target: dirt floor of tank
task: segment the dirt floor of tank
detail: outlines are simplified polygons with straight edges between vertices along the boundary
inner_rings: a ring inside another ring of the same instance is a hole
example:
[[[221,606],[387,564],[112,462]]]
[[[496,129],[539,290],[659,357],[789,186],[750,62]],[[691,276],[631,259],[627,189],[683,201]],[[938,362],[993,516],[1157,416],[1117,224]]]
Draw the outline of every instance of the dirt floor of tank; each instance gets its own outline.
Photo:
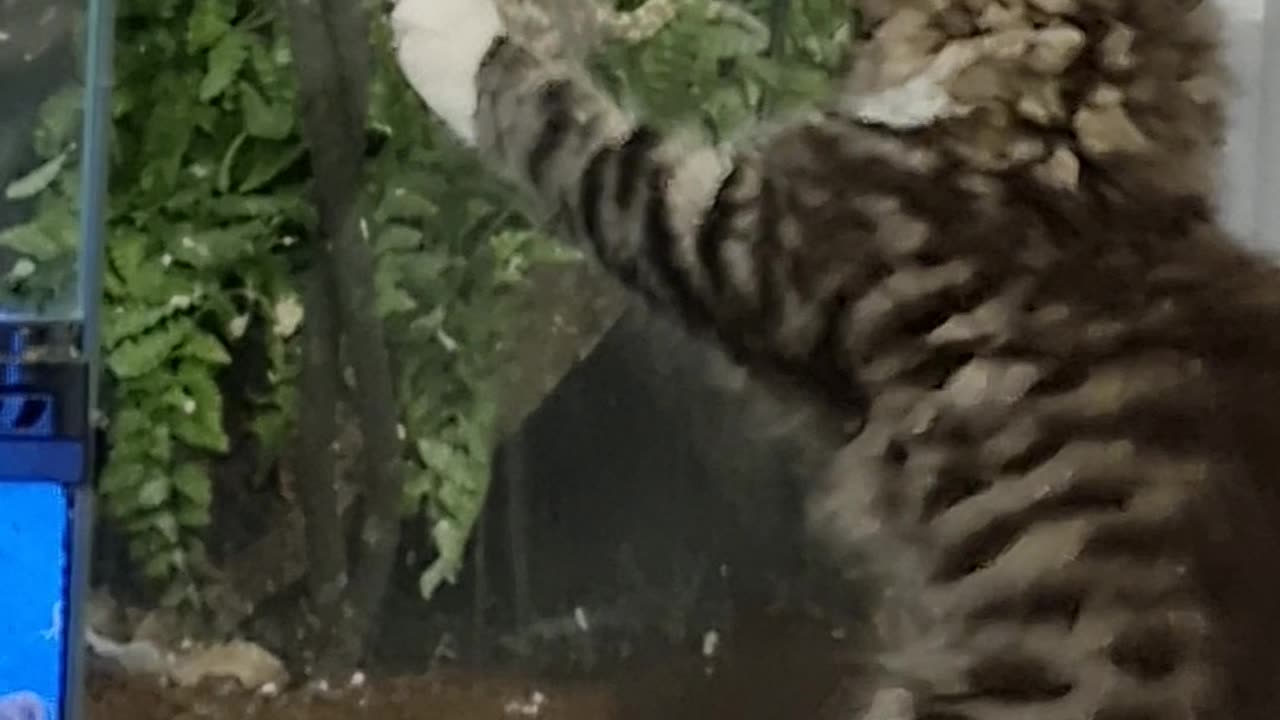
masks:
[[[542,680],[507,672],[495,673],[459,669],[439,670],[424,676],[372,679],[357,687],[321,694],[311,690],[297,690],[270,697],[227,692],[216,688],[185,689],[161,688],[154,681],[93,678],[88,691],[89,720],[348,720],[367,717],[383,720],[510,720],[517,717],[551,720],[790,720],[823,718],[850,667],[841,659],[844,644],[826,623],[797,617],[761,616],[737,621],[709,662],[698,648],[617,670],[604,679],[574,682]]]

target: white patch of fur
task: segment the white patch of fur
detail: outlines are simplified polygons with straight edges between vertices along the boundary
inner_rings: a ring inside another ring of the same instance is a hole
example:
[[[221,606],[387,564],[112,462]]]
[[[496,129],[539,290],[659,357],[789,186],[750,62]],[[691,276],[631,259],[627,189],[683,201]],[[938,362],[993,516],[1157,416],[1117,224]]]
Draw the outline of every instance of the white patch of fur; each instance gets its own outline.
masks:
[[[687,272],[701,284],[706,285],[708,281],[700,259],[697,245],[700,225],[714,204],[716,194],[731,170],[731,164],[714,149],[704,147],[691,151],[686,160],[673,163],[673,171],[664,192],[681,262]],[[709,291],[709,287],[704,287],[704,291]]]
[[[842,111],[863,122],[903,130],[917,129],[928,126],[940,120],[965,114],[971,109],[955,100],[947,90],[947,86],[959,73],[982,57],[985,48],[977,42],[953,42],[946,47],[925,69],[902,84],[872,93],[843,98],[841,106]]]
[[[484,56],[503,30],[494,0],[399,0],[390,16],[395,39],[397,60],[411,85],[436,114],[467,144],[474,145],[476,141],[475,115],[478,101],[476,77]]]
[[[905,85],[868,96],[848,98],[844,105],[844,110],[857,119],[868,123],[882,125],[898,129],[909,129],[927,126],[944,116],[947,109],[953,102],[949,94],[941,87],[931,83],[914,79]]]
[[[673,228],[682,238],[695,236],[702,219],[711,208],[717,193],[732,168],[730,161],[714,148],[692,146],[685,148],[683,142],[670,144],[665,151],[672,157],[685,157],[673,164],[674,170],[666,190],[666,196]]]

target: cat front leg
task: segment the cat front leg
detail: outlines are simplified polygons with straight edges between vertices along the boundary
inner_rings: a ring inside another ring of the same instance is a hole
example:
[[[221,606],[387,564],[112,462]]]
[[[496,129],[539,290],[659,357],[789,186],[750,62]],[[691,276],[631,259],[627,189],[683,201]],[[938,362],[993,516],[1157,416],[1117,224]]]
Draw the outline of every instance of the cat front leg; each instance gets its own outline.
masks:
[[[607,271],[648,305],[724,348],[735,360],[756,370],[798,379],[842,410],[861,404],[863,393],[852,371],[861,348],[894,328],[896,307],[914,308],[912,298],[962,290],[974,274],[935,227],[951,221],[956,207],[971,207],[973,199],[945,173],[938,153],[917,137],[832,113],[815,113],[796,119],[762,142],[723,147],[657,129],[630,116],[591,79],[586,69],[525,36],[491,0],[400,0],[394,15],[402,68],[420,94],[491,166],[508,177],[542,214],[554,218],[563,238],[593,254]],[[948,77],[975,54],[956,51],[918,82],[926,84]],[[890,272],[906,253],[928,256],[927,266],[905,273]],[[498,19],[484,11],[466,9],[472,1],[491,5]],[[459,45],[458,58],[446,56],[451,43]],[[462,97],[475,89],[474,106]],[[930,198],[918,211],[914,198]]]

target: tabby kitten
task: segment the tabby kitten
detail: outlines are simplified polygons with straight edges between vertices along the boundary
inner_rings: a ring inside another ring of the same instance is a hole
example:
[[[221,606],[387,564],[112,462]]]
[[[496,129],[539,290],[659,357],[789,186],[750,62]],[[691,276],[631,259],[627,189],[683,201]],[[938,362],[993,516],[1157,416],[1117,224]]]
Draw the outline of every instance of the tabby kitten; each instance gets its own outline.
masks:
[[[1220,138],[1222,89],[1212,8],[1192,0],[867,0],[867,51],[832,107],[728,151],[681,142],[630,119],[543,38],[534,43],[480,0],[402,0],[395,17],[404,69],[416,88],[456,131],[560,218],[569,237],[593,250],[603,266],[652,306],[718,343],[751,370],[808,388],[812,403],[840,416],[869,397],[868,423],[840,454],[810,500],[812,526],[838,555],[860,552],[879,560],[889,590],[877,701],[868,716],[942,720],[1272,720],[1280,716],[1280,581],[1266,566],[1280,546],[1280,272],[1232,244],[1215,224],[1209,177]],[[947,97],[924,128],[868,121],[876,92],[906,84],[957,46],[978,50],[958,70],[933,77]],[[427,46],[448,30],[485,38],[484,50],[453,63]]]

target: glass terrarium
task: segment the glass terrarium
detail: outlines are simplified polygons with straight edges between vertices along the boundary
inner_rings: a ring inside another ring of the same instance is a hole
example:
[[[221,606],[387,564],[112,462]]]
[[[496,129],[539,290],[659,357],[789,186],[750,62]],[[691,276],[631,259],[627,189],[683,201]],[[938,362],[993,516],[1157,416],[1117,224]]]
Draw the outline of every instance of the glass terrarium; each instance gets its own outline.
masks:
[[[0,717],[70,718],[78,716],[81,589],[85,586],[92,454],[90,415],[93,399],[100,252],[103,239],[105,131],[111,35],[110,4],[96,0],[0,0],[0,590]]]
[[[88,270],[97,254],[100,197],[95,149],[86,145],[86,112],[93,113],[93,82],[107,82],[97,77],[94,41],[97,33],[87,31],[95,10],[75,0],[0,0],[0,131],[0,304],[0,320],[7,322],[81,322],[95,285]]]

